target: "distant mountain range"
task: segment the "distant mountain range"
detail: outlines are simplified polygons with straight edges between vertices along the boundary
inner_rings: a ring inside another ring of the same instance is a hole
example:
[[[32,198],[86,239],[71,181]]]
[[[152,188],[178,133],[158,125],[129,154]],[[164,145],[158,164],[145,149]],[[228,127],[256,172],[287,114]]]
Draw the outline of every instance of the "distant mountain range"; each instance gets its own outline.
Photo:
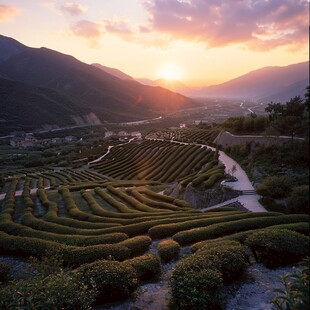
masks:
[[[309,62],[305,62],[282,67],[268,67],[253,71],[222,84],[203,87],[199,89],[191,89],[179,81],[168,81],[161,79],[154,81],[147,79],[135,79],[129,75],[117,69],[97,64],[88,65],[69,55],[45,48],[30,48],[11,38],[0,35],[0,136],[18,130],[25,130],[30,131],[40,128],[89,124],[97,124],[107,122],[122,122],[153,118],[182,109],[197,106],[198,102],[185,96],[196,97],[216,97],[248,99],[265,102],[276,101],[284,102],[297,95],[304,95],[306,87],[309,83]]]
[[[309,61],[282,67],[266,67],[253,71],[224,83],[217,85],[209,86],[201,88],[195,95],[199,96],[235,98],[248,99],[269,102],[272,100],[277,101],[286,101],[294,96],[299,95],[304,96],[306,86],[309,84]]]
[[[309,85],[309,61],[282,67],[267,67],[256,70],[221,84],[197,88],[190,88],[178,81],[167,82],[163,80],[136,79],[140,82],[147,85],[158,86],[162,86],[179,93],[192,97],[208,97],[245,99],[266,102],[274,101],[285,102],[296,95],[304,96],[306,86]]]
[[[94,123],[130,121],[156,117],[160,115],[197,104],[194,100],[160,87],[154,87],[143,85],[130,78],[119,78],[114,75],[121,75],[119,70],[106,67],[99,68],[93,65],[86,64],[70,56],[45,48],[30,48],[9,37],[0,36],[0,88],[1,92],[0,109],[0,135],[16,130],[41,128],[47,125],[58,126],[79,124],[87,122]],[[111,74],[104,70],[110,70]]]

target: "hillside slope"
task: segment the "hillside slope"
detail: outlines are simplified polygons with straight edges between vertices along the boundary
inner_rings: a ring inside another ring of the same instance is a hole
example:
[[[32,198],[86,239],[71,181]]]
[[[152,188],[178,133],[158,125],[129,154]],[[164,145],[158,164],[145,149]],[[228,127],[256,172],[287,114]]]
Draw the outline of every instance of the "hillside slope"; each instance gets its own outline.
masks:
[[[244,98],[257,100],[263,98],[272,98],[273,95],[280,96],[282,100],[290,100],[292,91],[295,95],[299,95],[298,90],[300,87],[296,84],[301,81],[309,81],[309,62],[303,62],[301,63],[295,64],[283,67],[266,67],[253,71],[224,83],[217,85],[209,86],[203,88],[196,94],[200,96],[206,96],[238,98]],[[291,90],[285,95],[286,91],[290,86]],[[291,88],[295,84],[296,88]],[[303,90],[302,96],[304,94],[305,88]]]
[[[11,132],[21,130],[26,131],[30,131],[41,128],[76,125],[81,125],[86,123],[95,124],[101,123],[89,108],[85,107],[81,102],[74,100],[68,96],[55,90],[33,86],[19,82],[0,78],[0,135],[5,135]]]
[[[101,122],[108,121],[128,121],[156,117],[166,112],[174,111],[180,108],[189,107],[196,102],[188,98],[159,87],[152,87],[143,85],[133,80],[126,80],[120,79],[94,66],[86,64],[69,55],[65,55],[61,53],[45,48],[30,48],[26,47],[20,49],[16,52],[11,48],[7,48],[8,51],[0,63],[0,76],[9,79],[32,85],[38,87],[51,88],[70,96],[73,102],[78,101],[77,106],[86,108],[92,112],[99,118]],[[0,38],[1,46],[6,46],[13,45],[18,41],[1,36]]]

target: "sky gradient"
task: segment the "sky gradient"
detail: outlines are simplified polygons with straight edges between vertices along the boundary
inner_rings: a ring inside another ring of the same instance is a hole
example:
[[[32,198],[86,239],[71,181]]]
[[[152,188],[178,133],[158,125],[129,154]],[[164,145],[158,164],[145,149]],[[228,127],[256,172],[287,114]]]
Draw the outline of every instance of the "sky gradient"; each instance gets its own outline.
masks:
[[[35,47],[47,47],[75,57],[87,63],[99,63],[106,66],[117,68],[134,77],[155,79],[163,77],[170,70],[175,70],[175,76],[181,79],[189,86],[198,86],[220,83],[259,68],[267,66],[283,66],[309,60],[309,0],[75,0],[70,1],[52,0],[0,0],[0,34],[11,37],[28,46]]]

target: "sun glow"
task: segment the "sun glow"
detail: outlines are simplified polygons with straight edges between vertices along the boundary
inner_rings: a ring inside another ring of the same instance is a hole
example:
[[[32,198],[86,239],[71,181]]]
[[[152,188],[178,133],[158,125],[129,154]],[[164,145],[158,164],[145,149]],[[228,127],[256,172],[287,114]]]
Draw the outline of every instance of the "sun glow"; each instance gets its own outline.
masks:
[[[183,71],[179,64],[178,64],[171,62],[166,62],[168,63],[164,63],[160,68],[158,73],[159,77],[168,81],[182,80],[183,76]]]

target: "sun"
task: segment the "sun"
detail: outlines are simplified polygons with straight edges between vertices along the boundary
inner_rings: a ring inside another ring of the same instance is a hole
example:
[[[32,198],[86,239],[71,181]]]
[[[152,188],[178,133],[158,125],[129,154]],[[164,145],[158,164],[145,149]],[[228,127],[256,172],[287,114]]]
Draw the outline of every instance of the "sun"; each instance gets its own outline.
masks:
[[[168,62],[166,63],[165,63],[160,67],[158,75],[159,75],[159,77],[168,81],[182,80],[183,76],[183,71],[181,66],[176,63],[172,62]]]

